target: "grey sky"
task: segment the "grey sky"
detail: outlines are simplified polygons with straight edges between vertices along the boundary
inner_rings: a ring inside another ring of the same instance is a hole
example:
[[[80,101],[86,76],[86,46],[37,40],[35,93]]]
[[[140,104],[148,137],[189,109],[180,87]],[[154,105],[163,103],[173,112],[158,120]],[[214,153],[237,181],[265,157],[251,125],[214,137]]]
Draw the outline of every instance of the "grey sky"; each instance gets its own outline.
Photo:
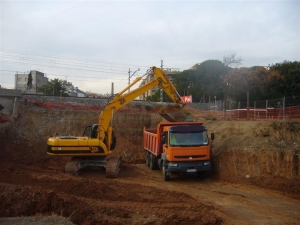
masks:
[[[93,91],[99,93],[110,93],[111,82],[115,84],[115,93],[120,91],[128,85],[128,69],[134,70],[141,68],[137,75],[144,75],[147,69],[152,66],[159,66],[162,59],[165,67],[185,70],[197,63],[210,59],[216,59],[222,61],[223,56],[235,53],[244,59],[242,66],[248,67],[258,65],[265,66],[286,60],[293,61],[300,61],[300,1],[260,1],[1,1],[1,58],[0,85],[7,88],[14,88],[14,78],[15,70],[22,73],[32,70],[44,71],[50,79],[66,79],[84,91]]]

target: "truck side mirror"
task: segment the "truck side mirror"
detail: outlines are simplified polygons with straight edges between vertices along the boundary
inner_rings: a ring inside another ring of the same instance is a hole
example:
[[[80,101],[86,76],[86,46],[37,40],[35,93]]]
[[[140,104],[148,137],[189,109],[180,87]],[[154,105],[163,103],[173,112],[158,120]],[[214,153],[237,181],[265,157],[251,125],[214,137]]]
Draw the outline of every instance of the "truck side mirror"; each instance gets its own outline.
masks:
[[[161,133],[161,144],[167,144],[167,138],[168,140],[167,133],[168,135],[167,131],[165,131]]]
[[[165,144],[166,140],[164,135],[161,139],[161,143],[164,144]]]
[[[214,140],[215,136],[214,133],[211,133],[211,140]]]

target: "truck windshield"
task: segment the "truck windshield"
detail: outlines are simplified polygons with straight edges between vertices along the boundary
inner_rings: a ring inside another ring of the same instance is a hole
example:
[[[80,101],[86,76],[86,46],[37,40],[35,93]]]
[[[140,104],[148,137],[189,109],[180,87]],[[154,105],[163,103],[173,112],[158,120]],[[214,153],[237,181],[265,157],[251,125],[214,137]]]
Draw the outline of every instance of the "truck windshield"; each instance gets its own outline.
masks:
[[[186,133],[170,132],[170,146],[193,146],[208,145],[208,136],[207,131],[202,131],[204,132],[198,132]]]

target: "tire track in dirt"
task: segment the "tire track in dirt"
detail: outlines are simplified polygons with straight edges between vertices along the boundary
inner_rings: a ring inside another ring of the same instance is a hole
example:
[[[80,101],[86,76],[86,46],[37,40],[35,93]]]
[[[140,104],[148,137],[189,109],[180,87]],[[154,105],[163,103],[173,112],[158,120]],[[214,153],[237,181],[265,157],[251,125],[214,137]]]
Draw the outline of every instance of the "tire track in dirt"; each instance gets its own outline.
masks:
[[[159,188],[163,187],[164,189],[176,191],[188,194],[195,199],[207,205],[212,204],[218,212],[216,214],[223,218],[225,217],[224,222],[230,214],[234,218],[235,222],[240,221],[239,224],[298,224],[300,221],[300,202],[298,199],[294,199],[284,196],[282,192],[265,189],[263,189],[253,186],[249,186],[236,184],[232,184],[224,182],[216,182],[208,178],[205,180],[200,180],[193,176],[188,176],[172,175],[171,182],[164,182],[159,171],[152,171],[145,165],[140,164],[136,165],[133,165],[135,173],[139,173],[149,177],[147,182],[143,180],[144,185],[155,186]],[[121,180],[124,182],[138,182],[134,176]],[[140,177],[138,174],[136,177]]]

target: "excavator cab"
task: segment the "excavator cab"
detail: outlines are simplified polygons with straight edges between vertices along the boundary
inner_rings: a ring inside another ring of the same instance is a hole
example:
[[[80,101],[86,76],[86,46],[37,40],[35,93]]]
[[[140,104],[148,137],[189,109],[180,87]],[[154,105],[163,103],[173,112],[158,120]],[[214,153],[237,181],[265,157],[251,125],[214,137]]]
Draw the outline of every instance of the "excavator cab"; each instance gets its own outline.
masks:
[[[97,138],[98,126],[98,124],[94,124],[90,126],[88,126],[86,127],[83,134],[83,137],[96,138]]]

